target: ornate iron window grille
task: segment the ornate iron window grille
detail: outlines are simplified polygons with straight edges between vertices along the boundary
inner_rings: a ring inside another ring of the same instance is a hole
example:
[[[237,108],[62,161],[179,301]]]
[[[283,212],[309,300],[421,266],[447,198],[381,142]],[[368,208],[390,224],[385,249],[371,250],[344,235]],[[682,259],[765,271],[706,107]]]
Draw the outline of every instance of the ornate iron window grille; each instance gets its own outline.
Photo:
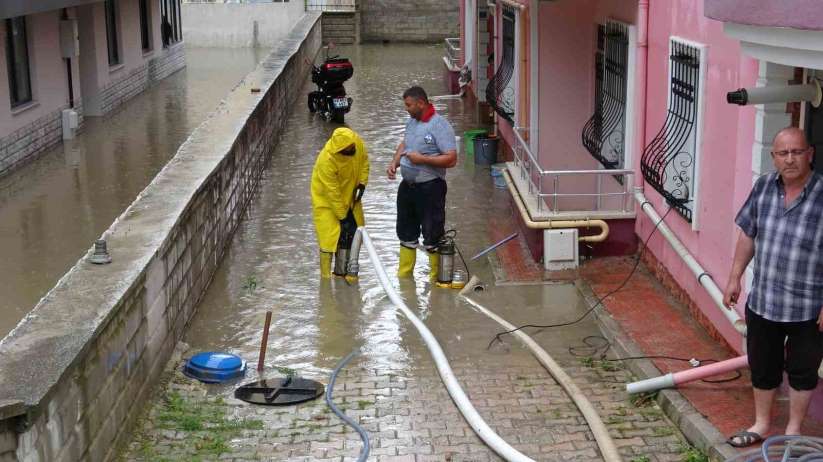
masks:
[[[664,125],[645,149],[641,161],[641,170],[646,182],[661,194],[669,204],[691,223],[693,216],[693,206],[695,186],[695,166],[697,150],[696,136],[699,101],[701,53],[700,48],[672,39],[670,43],[670,90],[667,115]]]
[[[515,56],[515,13],[513,8],[504,5],[503,17],[502,60],[500,65],[486,88],[486,99],[498,114],[509,122],[513,123],[515,97],[512,79],[514,72]]]
[[[582,144],[606,169],[619,169],[624,167],[625,159],[625,139],[628,61],[629,35],[628,25],[612,21],[598,28],[598,48],[595,58],[595,111],[582,130]]]

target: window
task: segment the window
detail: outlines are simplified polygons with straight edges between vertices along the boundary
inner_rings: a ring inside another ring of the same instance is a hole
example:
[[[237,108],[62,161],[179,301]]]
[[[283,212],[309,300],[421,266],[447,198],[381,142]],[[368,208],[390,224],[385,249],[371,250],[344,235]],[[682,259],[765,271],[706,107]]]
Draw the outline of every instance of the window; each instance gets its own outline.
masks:
[[[594,113],[583,128],[582,144],[606,169],[622,169],[625,165],[626,125],[629,61],[629,25],[610,21],[605,25],[599,25],[597,33],[597,49],[595,53],[595,96]]]
[[[6,50],[11,106],[13,108],[32,101],[32,93],[25,17],[18,17],[14,18],[6,19]]]
[[[167,47],[182,40],[182,27],[180,11],[181,9],[180,0],[161,0],[161,33],[164,47]]]
[[[515,67],[515,10],[505,5],[503,11],[502,61],[495,74],[489,82],[486,91],[486,98],[489,103],[501,117],[513,123],[516,97],[515,92],[515,82],[513,78]]]
[[[148,0],[139,0],[140,29],[141,35],[141,43],[143,52],[150,51],[152,48],[151,41],[150,12],[148,2]]]
[[[105,14],[107,39],[108,57],[109,65],[112,66],[117,65],[121,63],[119,45],[118,28],[117,15],[118,17],[117,4],[117,0],[105,0]]]
[[[641,161],[641,170],[646,181],[665,198],[668,203],[674,208],[696,228],[695,216],[698,182],[696,178],[699,171],[700,147],[702,126],[702,94],[705,75],[705,58],[706,50],[704,45],[694,44],[678,38],[671,38],[670,43],[669,78],[669,90],[666,119],[664,125],[645,149]]]

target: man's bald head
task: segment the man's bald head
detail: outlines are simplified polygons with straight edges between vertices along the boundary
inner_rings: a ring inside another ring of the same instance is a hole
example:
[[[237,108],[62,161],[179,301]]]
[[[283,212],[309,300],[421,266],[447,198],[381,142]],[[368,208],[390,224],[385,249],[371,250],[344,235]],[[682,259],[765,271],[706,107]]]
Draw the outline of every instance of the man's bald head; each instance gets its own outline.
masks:
[[[782,129],[776,133],[773,139],[772,145],[774,146],[779,141],[790,140],[802,143],[804,148],[808,148],[809,146],[806,136],[805,131],[797,127],[791,126]]]

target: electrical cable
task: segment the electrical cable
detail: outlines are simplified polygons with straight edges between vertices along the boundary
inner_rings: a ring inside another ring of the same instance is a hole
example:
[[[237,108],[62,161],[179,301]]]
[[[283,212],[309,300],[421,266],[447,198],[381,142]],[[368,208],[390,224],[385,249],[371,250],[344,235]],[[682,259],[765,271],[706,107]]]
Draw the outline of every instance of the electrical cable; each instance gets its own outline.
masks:
[[[501,337],[503,335],[510,334],[514,332],[528,327],[532,327],[542,329],[568,326],[578,323],[584,319],[599,306],[600,306],[605,299],[622,289],[629,281],[636,271],[642,258],[642,254],[646,250],[648,242],[655,233],[659,226],[673,209],[671,206],[655,225],[649,235],[644,242],[638,254],[635,262],[629,274],[618,287],[597,300],[595,304],[574,321],[556,324],[544,325],[526,324],[509,331],[499,332],[490,342],[486,349],[490,349],[495,342],[502,342]]]
[[[351,418],[341,411],[332,401],[332,394],[335,382],[338,375],[342,369],[352,358],[359,354],[359,348],[357,348],[340,361],[331,374],[330,380],[326,388],[325,399],[326,403],[336,415],[348,425],[355,429],[360,436],[363,443],[363,447],[356,462],[366,462],[370,451],[370,443],[368,434],[362,427]]]
[[[599,361],[618,362],[631,360],[654,359],[661,359],[673,361],[687,362],[695,367],[705,364],[718,362],[720,361],[712,358],[702,359],[686,358],[663,355],[650,355],[634,356],[619,358],[606,358],[607,353],[612,344],[605,337],[598,335],[591,335],[583,338],[584,346],[569,346],[568,351],[572,357],[596,357]],[[734,381],[743,377],[741,371],[735,371],[732,377],[717,379],[700,379],[706,383],[725,383]],[[594,346],[591,341],[594,339],[602,340],[603,343]],[[579,353],[580,350],[588,350],[590,354]]]

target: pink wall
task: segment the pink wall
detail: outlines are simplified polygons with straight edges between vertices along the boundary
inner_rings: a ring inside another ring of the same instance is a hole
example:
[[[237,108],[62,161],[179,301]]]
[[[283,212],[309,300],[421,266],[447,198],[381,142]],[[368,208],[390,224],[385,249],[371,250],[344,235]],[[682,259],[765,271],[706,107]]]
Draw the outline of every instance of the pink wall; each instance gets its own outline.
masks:
[[[27,28],[33,104],[11,111],[6,58],[6,38],[5,21],[0,21],[0,137],[5,136],[68,104],[68,87],[65,63],[60,54],[59,39],[59,10],[27,16]]]
[[[152,49],[144,54],[142,47],[140,31],[139,8],[138,0],[119,0],[118,5],[119,40],[121,64],[109,67],[104,3],[100,2],[80,7],[81,50],[82,68],[82,87],[86,96],[85,104],[89,115],[100,115],[99,106],[99,91],[111,83],[123,78],[136,69],[142,67],[150,60],[164,53],[160,29],[160,9],[159,2],[149,2],[151,10],[150,26],[152,35],[151,39]]]
[[[705,0],[706,17],[721,21],[744,24],[781,27],[788,27],[802,29],[823,30],[823,14],[809,14],[809,12],[820,11],[821,4],[819,0]]]
[[[592,157],[581,143],[581,134],[584,126],[593,113],[595,90],[595,77],[594,68],[597,24],[610,18],[634,25],[637,7],[635,2],[630,3],[619,0],[582,0],[573,2],[541,2],[539,16],[539,53],[540,65],[539,90],[540,108],[551,108],[540,112],[539,128],[540,146],[539,159],[544,169],[599,169],[599,162]],[[596,187],[594,178],[572,177],[561,185],[561,192],[590,192]],[[595,201],[576,198],[560,202],[560,209],[579,209],[593,207]],[[544,191],[550,191],[553,187],[545,182]]]
[[[754,138],[753,124],[754,108],[741,109],[726,103],[724,94],[732,89],[753,85],[756,79],[756,68],[752,59],[742,56],[738,42],[727,37],[722,30],[722,23],[703,17],[702,3],[689,0],[675,0],[668,2],[650,2],[647,96],[648,102],[645,146],[663,125],[666,114],[667,85],[669,37],[676,36],[708,45],[706,82],[704,88],[704,114],[702,151],[698,175],[699,193],[696,213],[699,221],[699,231],[693,231],[691,225],[676,212],[670,213],[666,222],[709,273],[720,287],[724,287],[732,259],[736,229],[733,220],[751,185],[751,149]],[[660,235],[650,240],[649,248],[685,290],[690,293],[700,308],[734,348],[741,349],[740,339],[681,260]],[[644,214],[638,214],[637,229],[640,239],[645,239],[654,226]],[[659,211],[666,210],[661,197],[650,187],[645,187],[645,193]],[[634,166],[639,171],[639,155]]]

